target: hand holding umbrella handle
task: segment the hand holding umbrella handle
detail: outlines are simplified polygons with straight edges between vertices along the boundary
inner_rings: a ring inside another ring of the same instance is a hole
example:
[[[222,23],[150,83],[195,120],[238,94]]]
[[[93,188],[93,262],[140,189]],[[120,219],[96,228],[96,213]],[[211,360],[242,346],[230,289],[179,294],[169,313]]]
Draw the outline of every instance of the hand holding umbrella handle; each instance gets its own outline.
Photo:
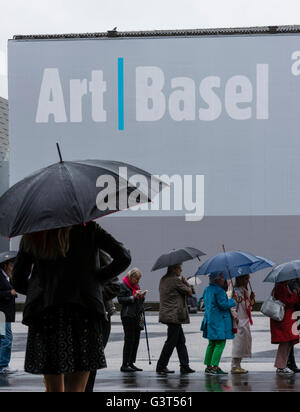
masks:
[[[249,284],[251,291],[250,298],[250,302],[251,306],[254,306],[256,303],[255,297],[255,293],[254,292],[250,281],[249,280]]]

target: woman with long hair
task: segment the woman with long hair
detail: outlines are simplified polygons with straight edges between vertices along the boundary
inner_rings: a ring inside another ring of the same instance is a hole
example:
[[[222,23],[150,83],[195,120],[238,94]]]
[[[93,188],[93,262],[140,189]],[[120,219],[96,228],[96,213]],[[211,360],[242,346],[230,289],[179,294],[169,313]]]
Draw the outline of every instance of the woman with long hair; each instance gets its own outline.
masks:
[[[23,323],[29,327],[25,362],[25,371],[32,374],[43,374],[47,392],[84,392],[91,371],[107,367],[103,349],[102,323],[106,315],[103,301],[101,284],[125,270],[131,261],[129,252],[109,234],[93,221],[83,225],[44,231],[23,236],[15,265],[13,276],[13,285],[19,293],[27,295],[23,316]],[[102,269],[99,264],[99,249],[106,251],[114,260]]]
[[[255,303],[255,296],[253,292],[249,293],[248,288],[250,280],[250,275],[244,275],[236,278],[234,290],[237,298],[237,304],[236,311],[238,320],[237,327],[237,333],[233,342],[232,355],[232,374],[245,374],[249,372],[241,367],[242,358],[252,358],[252,342],[251,327],[253,324],[251,313],[252,308]]]

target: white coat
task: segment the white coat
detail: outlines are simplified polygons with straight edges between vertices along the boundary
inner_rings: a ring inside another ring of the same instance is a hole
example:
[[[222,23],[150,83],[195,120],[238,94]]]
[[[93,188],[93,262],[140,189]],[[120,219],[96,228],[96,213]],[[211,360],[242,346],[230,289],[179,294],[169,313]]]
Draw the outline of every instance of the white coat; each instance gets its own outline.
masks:
[[[238,325],[238,333],[233,341],[232,354],[232,358],[252,358],[252,339],[250,325],[250,321],[249,316],[247,310],[247,304],[249,305],[249,301],[246,304],[244,297],[244,292],[246,291],[249,300],[249,298],[248,292],[243,288],[235,288],[236,296],[243,298],[242,302],[237,305],[237,315],[239,320]]]

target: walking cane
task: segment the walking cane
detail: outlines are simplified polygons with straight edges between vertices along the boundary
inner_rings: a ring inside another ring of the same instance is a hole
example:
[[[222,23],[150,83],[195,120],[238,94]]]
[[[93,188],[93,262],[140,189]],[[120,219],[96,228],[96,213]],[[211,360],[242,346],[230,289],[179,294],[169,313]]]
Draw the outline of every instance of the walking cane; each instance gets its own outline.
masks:
[[[149,342],[147,328],[146,318],[145,311],[143,311],[144,317],[145,334],[146,338],[147,348],[149,360],[149,365],[151,365],[151,358],[150,351]]]

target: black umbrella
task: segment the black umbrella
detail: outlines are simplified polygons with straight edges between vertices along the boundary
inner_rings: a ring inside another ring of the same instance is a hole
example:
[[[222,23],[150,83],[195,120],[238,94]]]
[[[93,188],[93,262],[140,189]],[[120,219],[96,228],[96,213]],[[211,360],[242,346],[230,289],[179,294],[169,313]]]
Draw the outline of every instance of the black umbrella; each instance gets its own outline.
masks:
[[[0,199],[0,233],[9,237],[84,223],[121,210],[140,204],[149,202],[167,185],[144,170],[128,164],[115,161],[96,160],[76,161],[63,161],[60,154],[61,161],[34,173],[10,188]],[[142,176],[142,181],[138,185],[130,183],[130,179]]]
[[[206,254],[197,249],[190,247],[186,247],[179,249],[175,249],[166,254],[164,254],[158,258],[152,269],[152,271],[156,271],[156,270],[183,263],[183,262],[197,258],[200,260],[199,257],[204,255]]]
[[[17,257],[18,252],[16,251],[6,251],[8,252],[4,252],[0,253],[0,264],[3,263],[13,260]]]

